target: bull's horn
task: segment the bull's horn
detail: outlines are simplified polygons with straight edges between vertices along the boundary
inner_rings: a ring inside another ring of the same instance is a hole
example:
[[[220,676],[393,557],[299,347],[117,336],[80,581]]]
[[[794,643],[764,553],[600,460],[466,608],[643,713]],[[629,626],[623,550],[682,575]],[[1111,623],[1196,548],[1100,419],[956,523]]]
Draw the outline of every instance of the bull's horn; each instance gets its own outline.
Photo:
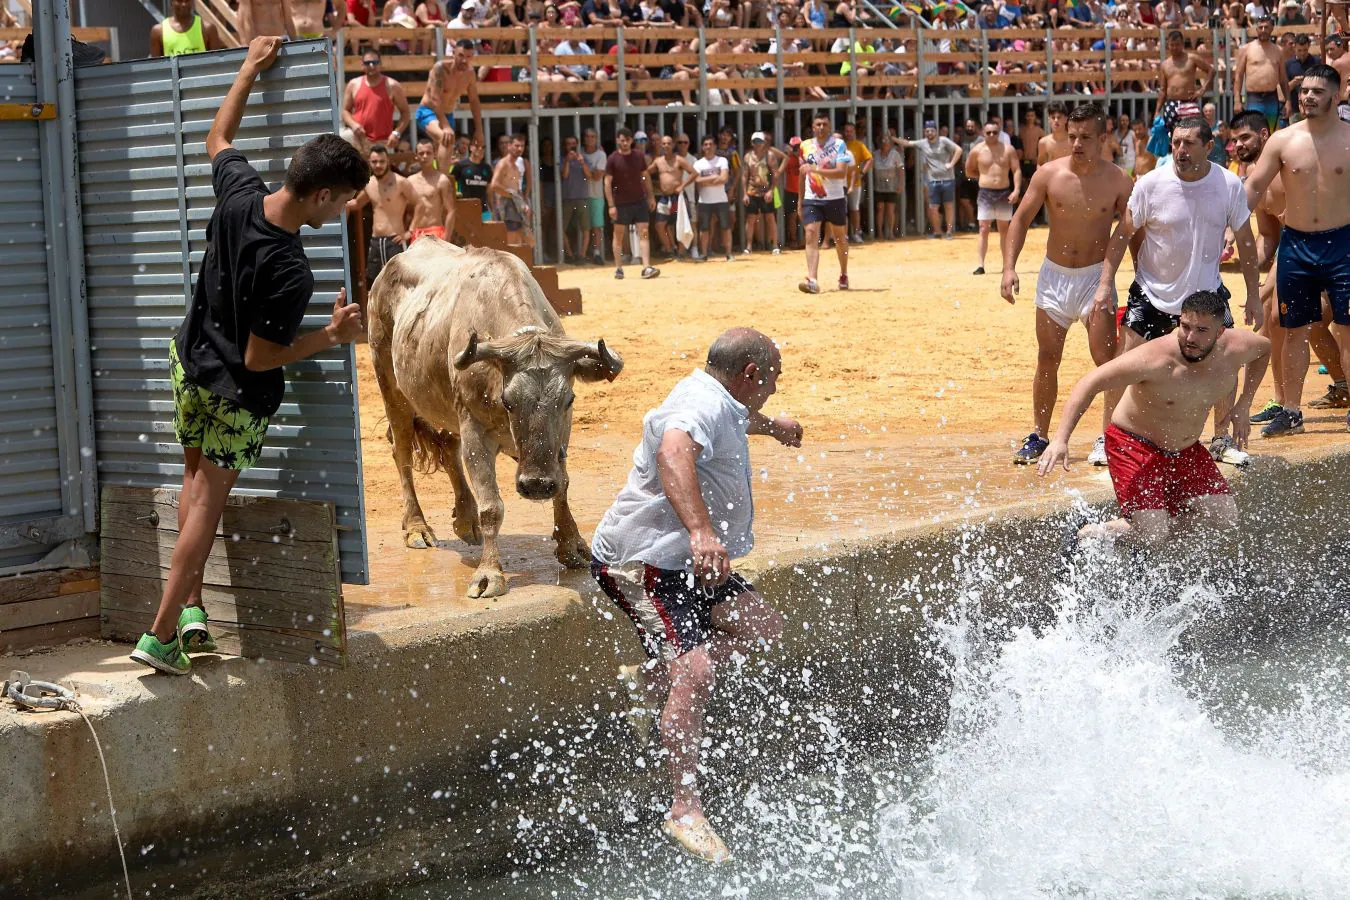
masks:
[[[608,348],[603,338],[598,340],[596,347],[597,354],[608,373],[609,371],[611,380],[621,372],[623,368],[623,361],[618,355],[611,352]]]
[[[476,331],[471,331],[466,348],[455,357],[453,364],[457,370],[463,370],[477,361],[478,341],[478,336]]]

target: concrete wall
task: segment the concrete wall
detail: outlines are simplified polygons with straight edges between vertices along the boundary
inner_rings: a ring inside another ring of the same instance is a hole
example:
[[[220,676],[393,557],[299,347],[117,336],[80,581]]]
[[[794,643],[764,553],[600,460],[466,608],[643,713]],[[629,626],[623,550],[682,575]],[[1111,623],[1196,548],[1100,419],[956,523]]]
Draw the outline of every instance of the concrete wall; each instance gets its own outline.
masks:
[[[603,616],[584,577],[562,587],[526,587],[511,605],[488,616],[446,615],[389,633],[352,635],[350,665],[344,670],[267,665],[233,659],[201,667],[194,679],[81,675],[74,679],[103,739],[124,836],[135,870],[217,846],[246,849],[249,885],[269,894],[331,879],[332,866],[349,866],[360,846],[372,872],[402,873],[414,859],[438,855],[436,865],[492,865],[511,849],[520,819],[559,819],[560,799],[616,823],[652,791],[651,769],[634,768],[641,751],[614,714],[622,705],[614,686],[617,652],[632,662],[640,654],[625,622]],[[756,575],[760,587],[790,618],[786,646],[770,670],[778,685],[765,696],[723,684],[714,716],[754,716],[795,695],[837,708],[844,741],[859,744],[939,728],[945,712],[943,662],[926,621],[964,592],[1000,608],[1013,623],[1042,621],[1054,596],[1062,516],[1047,518],[1043,508],[995,512],[973,527],[917,530],[874,545],[841,547],[827,558],[789,558]],[[15,715],[0,713],[0,758],[6,759],[6,827],[0,830],[1,892],[13,896],[70,890],[115,862],[101,776],[83,723],[70,713]],[[1347,571],[1343,534],[1350,487],[1350,455],[1296,467],[1271,463],[1241,482],[1240,499],[1251,530],[1176,563],[1206,579],[1238,578],[1250,600],[1195,640],[1231,640],[1246,627],[1277,628],[1287,585],[1316,571]],[[750,737],[751,742],[798,741],[805,727],[790,723]],[[743,762],[713,762],[718,778],[734,781]],[[1269,561],[1309,559],[1283,575]],[[1285,498],[1277,517],[1270,516],[1271,497]],[[1342,519],[1330,533],[1328,516]]]

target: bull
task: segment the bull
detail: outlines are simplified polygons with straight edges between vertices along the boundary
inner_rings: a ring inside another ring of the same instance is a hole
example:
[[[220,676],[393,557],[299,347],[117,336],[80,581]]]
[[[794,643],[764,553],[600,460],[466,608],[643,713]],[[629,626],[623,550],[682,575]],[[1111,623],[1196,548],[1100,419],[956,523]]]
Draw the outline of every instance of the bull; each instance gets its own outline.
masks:
[[[455,496],[452,521],[455,534],[466,543],[483,545],[481,558],[467,591],[470,598],[500,596],[508,591],[497,547],[504,509],[496,478],[496,457],[502,451],[516,461],[515,489],[526,500],[553,500],[555,556],[565,567],[584,567],[591,557],[568,506],[566,457],[572,418],[574,378],[590,382],[618,377],[624,363],[603,342],[585,343],[568,338],[556,313],[524,263],[513,254],[486,248],[466,249],[426,236],[387,264],[372,286],[367,305],[369,341],[403,493],[405,547],[435,547],[436,538],[423,513],[414,489],[413,472],[447,471]]]

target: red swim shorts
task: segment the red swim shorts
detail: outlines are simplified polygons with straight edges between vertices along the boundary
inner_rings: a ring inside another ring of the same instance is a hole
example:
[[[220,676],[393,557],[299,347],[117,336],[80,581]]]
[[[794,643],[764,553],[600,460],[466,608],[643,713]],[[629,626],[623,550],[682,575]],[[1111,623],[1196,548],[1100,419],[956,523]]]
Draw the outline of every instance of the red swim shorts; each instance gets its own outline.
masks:
[[[443,226],[431,226],[412,230],[412,242],[425,235],[429,235],[444,240],[446,239],[445,231]]]
[[[1138,510],[1166,510],[1173,518],[1183,512],[1192,500],[1201,497],[1227,494],[1231,491],[1209,452],[1199,441],[1176,453],[1169,453],[1147,440],[1111,424],[1104,433],[1110,474],[1122,515],[1128,517]]]

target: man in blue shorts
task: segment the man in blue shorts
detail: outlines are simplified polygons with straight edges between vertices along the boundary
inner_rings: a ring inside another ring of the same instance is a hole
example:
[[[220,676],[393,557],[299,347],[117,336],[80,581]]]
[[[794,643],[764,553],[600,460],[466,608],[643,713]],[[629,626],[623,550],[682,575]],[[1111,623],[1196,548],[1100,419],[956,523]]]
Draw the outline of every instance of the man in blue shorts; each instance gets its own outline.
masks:
[[[298,234],[304,224],[316,229],[336,219],[370,177],[370,167],[353,146],[334,134],[321,135],[301,146],[289,164],[283,186],[272,193],[242,153],[232,146],[255,78],[273,63],[282,42],[278,37],[255,37],[246,59],[215,118],[206,140],[216,206],[206,229],[207,243],[187,315],[169,349],[169,367],[174,396],[174,430],[184,452],[184,475],[178,515],[178,534],[157,616],[131,655],[132,660],[168,674],[187,675],[191,667],[186,653],[215,650],[201,598],[204,569],[230,492],[241,471],[255,465],[261,457],[268,421],[279,407],[285,389],[284,366],[312,356],[336,344],[352,342],[365,332],[358,303],[345,304],[345,293],[340,290],[329,324],[304,334],[298,333],[312,296],[314,279]]]
[[[847,262],[848,248],[847,231],[848,217],[847,184],[854,160],[841,136],[831,135],[831,120],[826,112],[817,112],[812,121],[813,137],[802,142],[800,149],[801,218],[805,232],[805,251],[808,277],[799,284],[799,291],[810,294],[818,294],[820,290],[817,280],[822,223],[827,226],[828,236],[833,240],[840,268],[839,290],[848,290]]]
[[[418,133],[430,137],[436,144],[438,169],[448,173],[456,137],[456,120],[455,113],[460,98],[467,94],[474,125],[474,141],[486,145],[482,124],[481,107],[478,92],[477,74],[472,64],[475,49],[472,40],[463,39],[456,42],[452,56],[437,62],[431,68],[422,99],[414,114]]]
[[[1305,118],[1272,134],[1245,184],[1249,206],[1255,209],[1277,174],[1285,194],[1284,225],[1277,254],[1276,289],[1280,327],[1286,332],[1282,351],[1286,406],[1262,430],[1263,438],[1303,433],[1302,392],[1309,364],[1309,331],[1322,317],[1321,297],[1325,291],[1332,309],[1331,333],[1337,343],[1343,367],[1350,364],[1350,175],[1350,124],[1340,120],[1336,106],[1341,93],[1341,78],[1336,68],[1321,63],[1306,70],[1300,87],[1299,108]]]
[[[778,349],[770,338],[749,328],[735,328],[719,336],[709,349],[705,369],[695,371],[676,385],[661,406],[647,414],[628,480],[594,532],[592,573],[603,591],[632,621],[649,661],[629,675],[661,709],[657,729],[668,756],[672,801],[662,830],[693,856],[715,863],[730,859],[730,852],[703,812],[698,782],[704,715],[718,667],[780,640],[784,619],[747,581],[732,570],[731,560],[752,550],[753,499],[748,434],[769,435],[787,447],[800,447],[803,428],[789,417],[768,418],[759,411],[775,391],[782,364]]]

